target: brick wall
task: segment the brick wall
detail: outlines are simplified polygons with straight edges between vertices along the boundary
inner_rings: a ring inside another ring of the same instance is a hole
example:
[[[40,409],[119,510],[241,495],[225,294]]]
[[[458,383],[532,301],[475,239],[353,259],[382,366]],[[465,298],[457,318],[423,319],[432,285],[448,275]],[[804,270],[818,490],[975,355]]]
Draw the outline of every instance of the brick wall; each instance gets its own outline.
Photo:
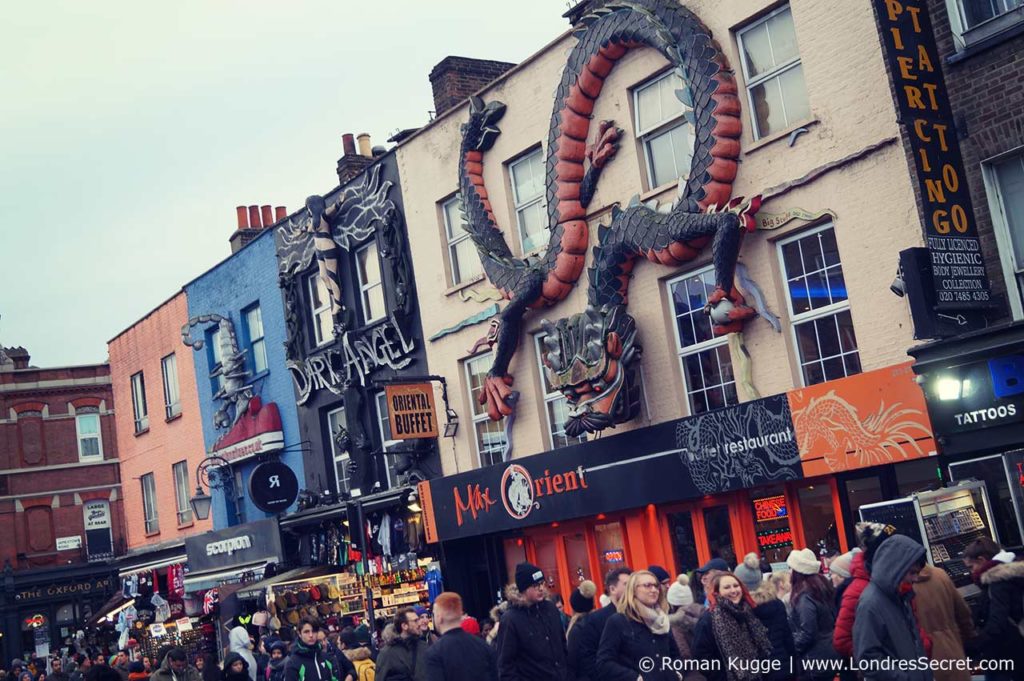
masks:
[[[449,56],[437,64],[429,74],[433,92],[435,115],[439,116],[446,111],[459,104],[473,94],[479,91],[516,65],[510,63],[453,56]]]

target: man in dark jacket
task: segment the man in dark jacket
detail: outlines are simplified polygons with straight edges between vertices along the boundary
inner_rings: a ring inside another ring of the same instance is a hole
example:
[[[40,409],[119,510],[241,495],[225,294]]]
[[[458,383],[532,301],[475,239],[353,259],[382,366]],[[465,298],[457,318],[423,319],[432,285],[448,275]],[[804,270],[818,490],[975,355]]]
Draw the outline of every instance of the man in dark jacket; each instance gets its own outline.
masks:
[[[1017,625],[1024,617],[1024,563],[1015,561],[1014,553],[1001,550],[998,544],[987,539],[974,541],[964,552],[964,562],[971,569],[974,581],[982,590],[978,626],[978,634],[973,640],[965,642],[966,651],[971,658],[990,660],[1014,660],[1014,672],[988,672],[985,679],[1024,679],[1024,641]]]
[[[62,659],[59,657],[54,657],[51,661],[51,671],[46,678],[51,681],[70,681],[70,677],[67,673],[63,671]]]
[[[179,647],[172,647],[165,654],[158,670],[152,673],[149,681],[203,681],[199,670],[189,664],[187,655],[184,649]],[[104,667],[107,665],[93,665]]]
[[[454,592],[445,592],[436,597],[433,606],[434,629],[441,635],[426,653],[426,681],[497,681],[498,675],[496,653],[479,637],[468,633],[460,626],[464,615],[461,597]]]
[[[299,639],[295,642],[285,665],[284,677],[285,681],[338,681],[336,672],[321,647],[317,639],[320,626],[318,620],[310,617],[305,617],[300,621],[298,629]]]
[[[595,667],[597,652],[605,626],[609,618],[617,612],[617,605],[624,595],[627,581],[632,571],[626,566],[609,572],[605,579],[605,590],[610,600],[609,604],[595,611],[589,613],[573,627],[569,633],[568,646],[568,663],[573,677],[579,681],[595,681],[598,677]]]
[[[925,548],[912,539],[902,535],[894,535],[879,547],[873,559],[870,582],[861,596],[857,606],[853,631],[854,654],[857,661],[866,665],[874,663],[889,664],[893,659],[908,660],[926,657],[926,651],[911,604],[913,593],[911,586],[925,563]],[[932,681],[933,675],[929,669],[909,670],[886,670],[869,666],[863,671],[865,681]]]
[[[394,629],[399,635],[392,643],[380,651],[376,663],[376,681],[425,681],[425,655],[428,647],[421,637],[419,617],[413,608],[401,608],[396,614],[394,620]]]
[[[499,681],[565,681],[568,677],[566,643],[557,607],[547,599],[544,575],[540,568],[529,563],[520,563],[515,569],[515,581],[519,594],[515,599],[510,599],[510,606],[501,619],[497,640]]]

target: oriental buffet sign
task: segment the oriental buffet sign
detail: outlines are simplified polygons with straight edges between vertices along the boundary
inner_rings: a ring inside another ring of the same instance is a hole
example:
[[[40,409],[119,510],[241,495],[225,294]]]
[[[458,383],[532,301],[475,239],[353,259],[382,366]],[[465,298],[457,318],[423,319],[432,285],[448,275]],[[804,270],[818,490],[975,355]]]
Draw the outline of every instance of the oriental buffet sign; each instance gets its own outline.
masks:
[[[22,590],[15,593],[15,600],[22,602],[69,596],[79,594],[105,593],[111,586],[111,579],[107,577],[74,583],[54,584]]]
[[[468,484],[464,488],[452,487],[454,498],[457,527],[468,521],[475,521],[500,503],[504,511],[513,519],[519,521],[525,520],[535,508],[541,508],[544,498],[570,494],[587,488],[586,472],[581,465],[574,470],[554,474],[546,468],[543,476],[535,479],[523,465],[512,464],[507,467],[502,475],[498,495],[493,494],[491,489],[478,484]]]
[[[298,393],[297,404],[304,405],[315,391],[323,389],[340,396],[347,386],[357,383],[365,387],[369,377],[377,371],[386,367],[396,371],[407,367],[415,359],[411,356],[415,349],[414,341],[404,335],[400,327],[390,320],[367,329],[356,332],[347,332],[341,336],[340,346],[311,356],[302,361],[292,361],[287,363]]]

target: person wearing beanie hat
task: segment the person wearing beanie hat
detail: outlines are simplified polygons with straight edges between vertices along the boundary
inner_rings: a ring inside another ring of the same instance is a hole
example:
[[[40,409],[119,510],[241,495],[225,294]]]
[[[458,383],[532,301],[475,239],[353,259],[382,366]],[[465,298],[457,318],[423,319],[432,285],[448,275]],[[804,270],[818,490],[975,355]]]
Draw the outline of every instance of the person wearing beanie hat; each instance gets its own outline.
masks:
[[[566,640],[558,608],[546,597],[545,576],[539,567],[527,562],[517,564],[515,571],[515,583],[518,590],[517,598],[510,600],[509,607],[501,619],[497,641],[499,677],[503,679],[520,679],[524,681],[542,680],[563,681],[568,678]]]
[[[835,622],[834,592],[828,579],[820,573],[821,565],[813,550],[806,548],[791,551],[786,561],[791,569],[791,603],[792,611],[790,619],[795,650],[802,661],[820,665],[811,669],[827,670],[827,660],[837,660],[838,656],[832,644]],[[835,675],[833,670],[816,673],[805,668],[804,673],[799,675],[801,681],[808,679],[819,679],[823,681],[830,681]]]
[[[861,552],[859,548],[853,550],[835,557],[829,562],[829,574],[833,585],[837,590],[844,583],[851,578],[851,569],[853,557],[856,553]]]
[[[594,597],[597,591],[596,586],[591,580],[584,580],[574,589],[570,595],[570,605],[575,615],[583,615],[590,612],[594,609]]]
[[[669,619],[670,631],[680,652],[682,659],[690,659],[694,632],[697,623],[705,610],[704,606],[695,602],[694,594],[690,584],[690,578],[685,574],[680,574],[670,586],[667,593],[667,600],[669,607]]]
[[[821,569],[821,564],[818,558],[811,549],[805,548],[792,550],[786,560],[787,564],[793,572],[804,575],[815,575],[820,573]]]
[[[667,590],[671,583],[671,576],[664,567],[657,565],[650,565],[647,570],[656,576],[664,592]]]
[[[146,681],[150,675],[146,673],[143,663],[140,661],[133,661],[128,664],[128,670],[129,674],[128,677],[129,681]]]
[[[675,582],[670,585],[667,594],[667,601],[670,606],[678,608],[684,608],[694,602],[694,597],[687,574],[679,574]]]
[[[270,658],[267,665],[266,672],[266,681],[284,681],[285,668],[287,653],[287,644],[279,640],[270,645]]]
[[[596,669],[596,662],[599,645],[607,623],[613,615],[617,613],[617,607],[624,597],[631,570],[627,567],[619,567],[608,572],[604,578],[604,592],[599,599],[601,608],[587,615],[573,627],[568,636],[568,660],[570,676],[578,681],[591,681],[599,678],[600,670]]]
[[[883,542],[896,533],[896,528],[892,525],[874,522],[858,522],[855,527],[855,533],[859,547],[863,548],[865,564],[870,573],[873,556]]]
[[[750,552],[744,557],[742,562],[733,570],[733,574],[747,587],[748,591],[753,591],[758,588],[762,580],[762,573],[760,567],[760,559],[756,553]]]

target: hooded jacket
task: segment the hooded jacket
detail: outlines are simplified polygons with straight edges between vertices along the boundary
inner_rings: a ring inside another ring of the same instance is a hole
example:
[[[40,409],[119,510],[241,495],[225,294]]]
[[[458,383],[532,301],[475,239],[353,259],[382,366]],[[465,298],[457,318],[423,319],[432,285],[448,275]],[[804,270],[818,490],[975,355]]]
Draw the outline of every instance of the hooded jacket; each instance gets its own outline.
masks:
[[[248,665],[248,674],[251,681],[256,681],[256,662],[251,649],[251,643],[248,632],[245,627],[238,626],[231,629],[229,636],[229,652],[238,654]]]
[[[978,582],[985,596],[982,600],[978,636],[967,645],[967,651],[973,657],[988,659],[1011,659],[1015,661],[1016,678],[1024,678],[1024,640],[1019,633],[1017,625],[1024,616],[1022,601],[1024,597],[1024,562],[990,562],[981,570]]]
[[[895,535],[881,545],[874,557],[870,583],[864,590],[857,605],[853,630],[854,654],[857,661],[887,663],[893,660],[906,660],[927,657],[926,651],[911,604],[914,591],[901,589],[903,577],[912,567],[925,562],[925,548],[907,536]],[[933,677],[931,670],[883,670],[871,668],[864,671],[864,681],[932,681]]]
[[[372,659],[369,649],[361,646],[354,649],[344,651],[344,653],[353,664],[355,671],[355,677],[356,681],[375,681],[376,670],[375,663]]]
[[[675,671],[662,669],[660,662],[663,659],[680,660],[680,652],[671,633],[656,634],[646,624],[629,619],[623,613],[616,613],[608,621],[604,629],[598,651],[596,667],[599,681],[637,681],[638,670],[643,681],[677,681],[678,677]],[[650,671],[641,670],[640,664],[643,658],[655,659],[656,663],[655,669]]]
[[[788,618],[787,610],[782,601],[777,598],[773,598],[768,601],[755,606],[753,612],[767,629],[769,640],[772,645],[771,659],[781,661],[781,669],[777,671],[772,671],[763,675],[764,681],[780,681],[787,678],[791,678],[790,669],[790,663],[796,652],[793,635]]]
[[[245,681],[249,676],[249,663],[245,660],[243,656],[236,652],[230,652],[225,658],[221,675],[222,681]],[[245,667],[241,673],[236,673],[231,670],[231,666],[240,660]]]
[[[470,634],[459,627],[446,632],[427,650],[425,660],[427,681],[498,681],[497,658],[494,649],[486,644],[481,637]]]
[[[198,669],[192,665],[188,665],[183,673],[177,675],[172,672],[169,665],[170,659],[165,655],[158,670],[152,673],[150,676],[151,681],[202,681],[202,676]]]
[[[293,645],[291,653],[286,660],[284,681],[338,681],[336,671],[323,652],[319,643],[309,646],[298,640]]]
[[[508,591],[510,608],[502,616],[497,640],[499,681],[564,681],[568,678],[566,643],[557,606],[547,599],[531,604],[517,592]]]
[[[275,660],[271,654],[265,673],[266,675],[266,681],[284,681],[285,667],[288,659],[286,650],[284,650],[281,659]],[[286,649],[286,644],[279,643],[274,646],[284,646]]]
[[[376,663],[376,678],[380,681],[426,681],[425,660],[427,645],[422,638],[398,636],[392,643],[380,651]]]
[[[932,639],[932,658],[938,660],[953,660],[965,658],[964,642],[974,638],[974,628],[969,607],[944,570],[925,565],[914,587],[916,612],[919,623]],[[966,670],[935,670],[936,681],[970,681],[971,673]]]

